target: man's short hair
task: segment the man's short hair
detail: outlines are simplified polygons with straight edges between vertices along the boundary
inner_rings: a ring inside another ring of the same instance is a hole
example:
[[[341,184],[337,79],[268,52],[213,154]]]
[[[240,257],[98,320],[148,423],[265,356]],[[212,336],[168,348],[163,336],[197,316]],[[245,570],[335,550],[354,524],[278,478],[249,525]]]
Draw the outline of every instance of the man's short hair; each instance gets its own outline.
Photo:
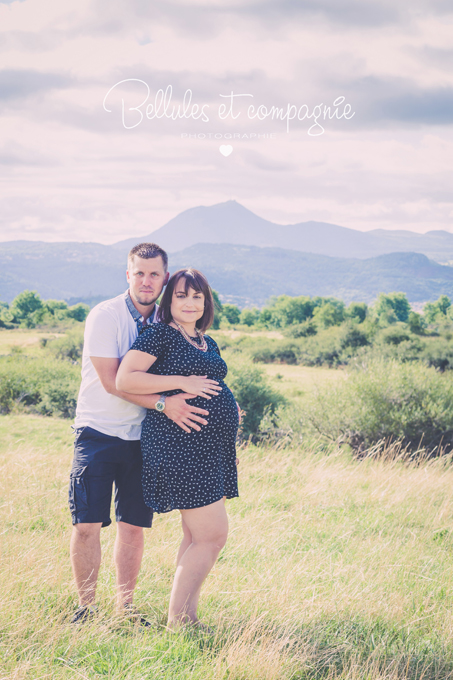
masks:
[[[157,258],[159,255],[162,259],[165,271],[167,271],[168,265],[168,255],[161,247],[156,244],[152,243],[141,243],[134,246],[131,250],[128,255],[128,268],[132,262],[133,257],[136,256],[145,259]]]

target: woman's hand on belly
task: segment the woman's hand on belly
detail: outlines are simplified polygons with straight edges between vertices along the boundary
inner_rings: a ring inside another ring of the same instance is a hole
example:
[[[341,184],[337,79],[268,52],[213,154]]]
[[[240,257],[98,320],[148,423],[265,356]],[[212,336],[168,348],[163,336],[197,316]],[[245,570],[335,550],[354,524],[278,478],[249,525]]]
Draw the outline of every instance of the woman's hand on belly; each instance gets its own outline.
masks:
[[[222,388],[217,381],[207,378],[207,376],[201,376],[191,375],[193,376],[181,377],[181,383],[180,387],[184,392],[202,397],[206,399],[211,399],[210,395],[215,396],[222,390]]]

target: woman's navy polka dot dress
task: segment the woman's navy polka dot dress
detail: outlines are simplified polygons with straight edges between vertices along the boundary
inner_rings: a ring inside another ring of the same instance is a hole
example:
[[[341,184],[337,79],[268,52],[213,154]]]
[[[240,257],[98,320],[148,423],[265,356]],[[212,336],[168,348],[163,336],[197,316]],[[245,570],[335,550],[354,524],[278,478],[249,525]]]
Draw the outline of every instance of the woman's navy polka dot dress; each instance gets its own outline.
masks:
[[[178,330],[164,323],[154,323],[139,336],[131,348],[158,357],[148,372],[160,375],[206,375],[210,378],[218,381],[223,390],[209,400],[202,397],[193,398],[187,402],[209,411],[208,422],[199,432],[191,430],[188,434],[161,412],[149,409],[142,426],[141,444],[143,459],[142,479],[145,501],[155,512],[164,513],[176,509],[185,509],[201,507],[214,503],[223,497],[232,498],[238,495],[235,441],[238,427],[238,412],[233,394],[223,381],[227,373],[227,367],[214,340],[206,335],[208,350],[204,352],[191,345]],[[179,393],[182,389],[164,393],[168,396]]]

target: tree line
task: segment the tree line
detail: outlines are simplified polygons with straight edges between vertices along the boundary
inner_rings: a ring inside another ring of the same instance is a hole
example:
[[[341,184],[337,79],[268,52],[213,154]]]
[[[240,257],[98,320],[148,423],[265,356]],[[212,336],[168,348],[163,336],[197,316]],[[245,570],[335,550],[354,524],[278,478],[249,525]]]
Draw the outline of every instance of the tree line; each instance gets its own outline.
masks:
[[[333,326],[338,326],[348,321],[359,325],[367,321],[381,327],[399,323],[407,324],[412,333],[423,334],[430,325],[445,322],[453,322],[453,309],[451,301],[446,295],[441,295],[437,301],[425,303],[422,314],[413,311],[406,295],[401,292],[380,294],[373,306],[362,302],[352,302],[347,306],[342,300],[331,297],[288,296],[284,295],[272,297],[262,309],[254,308],[241,309],[233,304],[222,304],[216,291],[214,291],[216,310],[214,329],[218,329],[222,323],[233,326],[241,325],[254,329],[286,329],[292,337],[308,336]],[[43,300],[36,291],[25,290],[15,297],[11,304],[0,301],[0,327],[7,328],[23,327],[28,328],[52,324],[71,319],[81,322],[85,320],[90,310],[88,304],[78,303],[71,306],[63,300]]]
[[[313,335],[318,331],[334,326],[338,326],[347,321],[362,323],[367,320],[380,326],[388,326],[399,322],[407,324],[412,332],[423,334],[430,324],[453,321],[453,311],[451,300],[445,295],[441,295],[437,301],[425,303],[421,314],[412,310],[406,295],[401,292],[379,294],[374,306],[361,302],[351,302],[348,307],[342,300],[331,297],[317,297],[299,296],[293,297],[286,295],[276,296],[270,299],[269,303],[260,310],[256,308],[240,310],[237,306],[230,304],[223,304],[219,315],[231,325],[244,325],[250,327],[273,329],[292,329],[292,337]]]
[[[40,325],[54,325],[59,322],[70,319],[81,322],[85,321],[90,309],[88,305],[81,303],[70,306],[63,300],[42,300],[38,293],[34,291],[25,290],[15,297],[11,304],[0,301],[0,328],[14,328],[18,327],[27,328],[34,328]]]

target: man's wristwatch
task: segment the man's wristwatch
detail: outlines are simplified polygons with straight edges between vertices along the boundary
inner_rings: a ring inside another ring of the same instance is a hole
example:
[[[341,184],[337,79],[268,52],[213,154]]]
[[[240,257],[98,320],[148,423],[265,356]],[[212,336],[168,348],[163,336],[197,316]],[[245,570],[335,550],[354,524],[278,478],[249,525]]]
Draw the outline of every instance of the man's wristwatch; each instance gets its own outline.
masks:
[[[162,412],[164,411],[165,407],[166,396],[160,396],[159,400],[156,403],[155,407],[157,411]]]

